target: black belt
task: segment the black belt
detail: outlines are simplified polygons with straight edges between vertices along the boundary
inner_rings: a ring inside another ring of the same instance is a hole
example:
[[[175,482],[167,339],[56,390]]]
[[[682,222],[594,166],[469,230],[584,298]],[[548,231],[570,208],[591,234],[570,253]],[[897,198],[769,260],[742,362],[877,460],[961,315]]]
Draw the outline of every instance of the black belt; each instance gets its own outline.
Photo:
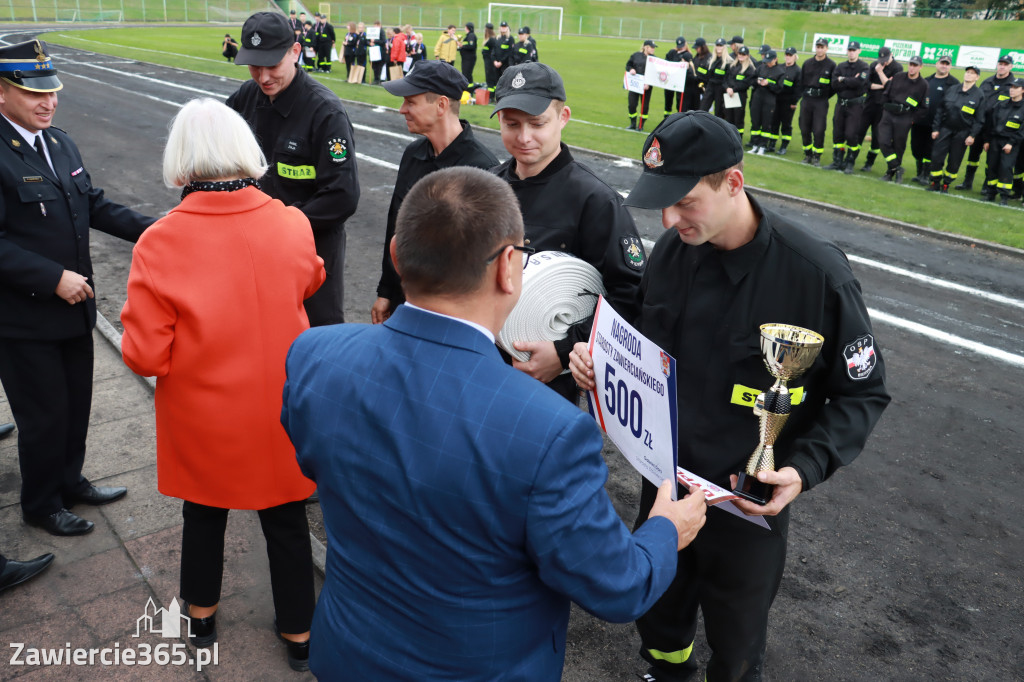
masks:
[[[883,104],[883,108],[893,114],[906,114],[911,112],[916,108],[906,103],[894,102],[888,102]]]
[[[823,88],[807,88],[805,91],[805,96],[817,98],[826,97],[827,91]]]
[[[866,101],[867,95],[862,95],[857,97],[851,98],[838,98],[838,104],[845,106],[849,106],[860,105]]]

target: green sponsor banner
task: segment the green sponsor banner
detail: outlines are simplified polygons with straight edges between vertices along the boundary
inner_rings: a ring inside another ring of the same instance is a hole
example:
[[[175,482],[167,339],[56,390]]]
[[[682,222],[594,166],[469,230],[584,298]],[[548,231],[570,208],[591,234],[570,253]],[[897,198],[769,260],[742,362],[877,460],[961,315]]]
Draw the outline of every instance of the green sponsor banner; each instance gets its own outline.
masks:
[[[850,38],[851,41],[858,41],[861,45],[861,58],[867,61],[871,61],[877,59],[878,55],[878,49],[885,44],[885,40],[880,38],[862,37],[855,36]]]
[[[1005,50],[1000,53],[1000,57],[1009,55],[1013,60],[1013,64],[1012,69],[1014,73],[1024,75],[1024,48],[1020,49],[1014,50]]]
[[[949,57],[952,64],[956,64],[959,46],[952,45],[923,43],[921,47],[921,53],[922,59],[925,64],[935,64],[943,56]]]

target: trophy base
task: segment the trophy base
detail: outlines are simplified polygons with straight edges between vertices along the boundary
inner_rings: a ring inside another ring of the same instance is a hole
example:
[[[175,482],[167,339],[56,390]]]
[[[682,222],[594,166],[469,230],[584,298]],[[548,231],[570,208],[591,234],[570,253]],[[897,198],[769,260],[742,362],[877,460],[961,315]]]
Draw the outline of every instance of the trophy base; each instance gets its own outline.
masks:
[[[761,482],[754,475],[750,475],[745,472],[739,472],[737,483],[732,492],[742,498],[763,506],[768,504],[773,495],[774,485]]]

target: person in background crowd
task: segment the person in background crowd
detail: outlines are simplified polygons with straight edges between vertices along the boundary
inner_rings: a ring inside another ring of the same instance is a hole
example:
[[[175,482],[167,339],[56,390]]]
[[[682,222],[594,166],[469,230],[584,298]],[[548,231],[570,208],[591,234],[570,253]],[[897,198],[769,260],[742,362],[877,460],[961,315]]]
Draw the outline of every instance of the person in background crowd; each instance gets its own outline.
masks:
[[[712,54],[707,45],[706,40],[702,37],[698,37],[693,44],[695,50],[692,66],[694,75],[696,79],[696,86],[692,94],[696,105],[693,109],[700,109],[702,98],[708,83],[710,65],[712,58]]]
[[[883,105],[884,110],[879,126],[879,145],[887,165],[887,171],[881,180],[901,183],[905,171],[901,164],[912,122],[922,109],[927,110],[925,103],[928,91],[928,85],[920,75],[923,62],[919,55],[915,55],[910,58],[907,72],[898,73],[887,83],[886,92],[887,101]]]
[[[455,25],[449,24],[445,32],[439,38],[435,46],[433,53],[435,59],[449,64],[454,66],[461,40],[457,34]]]
[[[886,84],[895,74],[903,71],[902,65],[895,61],[889,47],[883,46],[878,49],[878,59],[870,64],[869,71],[869,84],[868,97],[863,114],[862,127],[859,139],[864,140],[868,129],[871,133],[871,146],[867,153],[865,163],[860,170],[864,172],[870,171],[880,150],[879,143],[881,137],[879,126],[884,111],[883,106],[886,101]]]
[[[742,36],[738,35],[734,35],[729,41],[728,46],[730,55],[733,61],[737,60],[739,53],[739,48],[744,45],[744,40]]]
[[[726,44],[724,39],[720,38],[716,40],[714,50],[708,65],[704,91],[699,108],[704,111],[709,111],[713,109],[715,116],[725,119],[723,96],[725,92],[725,81],[728,69],[733,64],[733,59],[726,50]]]
[[[354,53],[355,59],[355,63],[353,68],[358,70],[357,76],[354,80],[359,83],[365,83],[366,68],[368,52],[368,42],[366,32],[366,26],[362,21],[356,24],[356,34],[355,49]]]
[[[512,51],[515,41],[511,35],[509,26],[507,22],[501,21],[499,27],[499,35],[496,44],[492,50],[492,56],[498,79],[502,76],[509,65]]]
[[[327,276],[325,283],[305,304],[311,326],[344,322],[344,272],[346,243],[345,222],[356,210],[360,194],[352,127],[345,108],[336,94],[305,72],[295,67],[299,46],[286,39],[288,30],[282,14],[271,12],[257,12],[244,23],[240,52],[235,63],[248,65],[251,78],[227,99],[228,106],[242,114],[253,130],[271,167],[261,181],[262,188],[269,195],[301,210],[311,222],[318,254],[324,260]]]
[[[995,74],[982,81],[980,88],[984,96],[987,110],[992,112],[998,102],[1009,99],[1008,86],[1015,78],[1012,72],[1013,58],[1007,54],[999,57]],[[989,129],[987,125],[983,128],[981,135],[969,149],[964,182],[953,188],[957,190],[971,190],[976,172],[980,163],[980,158],[987,142],[986,136]]]
[[[696,78],[693,66],[693,54],[688,50],[685,36],[681,36],[676,39],[674,47],[668,50],[664,57],[666,61],[677,63],[685,62],[687,66],[683,92],[664,89],[664,96],[665,103],[664,112],[664,118],[679,111],[688,110],[684,108],[686,104],[691,104],[694,100],[690,96],[696,87]]]
[[[774,151],[776,139],[780,144],[777,154],[785,155],[792,138],[792,123],[802,91],[801,68],[797,63],[797,52],[796,47],[786,47],[784,59],[783,72],[781,81],[782,87],[776,101],[776,106],[771,125],[772,138],[769,142],[767,151]]]
[[[1016,78],[1007,85],[1008,98],[996,102],[986,120],[987,132],[985,146],[987,162],[985,184],[982,195],[986,200],[992,201],[998,193],[1001,205],[1006,206],[1012,193],[1014,169],[1024,136],[1024,79]]]
[[[932,123],[933,146],[929,190],[947,194],[949,186],[956,177],[966,149],[976,144],[984,125],[986,114],[985,96],[977,85],[980,72],[979,67],[971,65],[966,68],[962,85],[948,90],[941,105],[938,109]]]
[[[351,81],[351,73],[355,60],[356,45],[359,39],[356,22],[349,22],[343,44],[343,57],[346,68],[346,77]]]
[[[316,42],[317,38],[311,21],[306,20],[303,25],[303,31],[300,42],[300,60],[302,68],[308,72],[313,72],[316,68]]]
[[[815,166],[820,166],[820,159],[824,149],[824,140],[830,98],[832,94],[832,75],[837,65],[827,56],[829,42],[822,37],[815,41],[815,53],[813,57],[805,61],[801,68],[802,99],[799,122],[803,145],[804,157],[802,162]]]
[[[943,55],[937,60],[935,73],[925,78],[928,88],[925,110],[919,112],[912,124],[910,137],[911,151],[917,165],[914,182],[926,186],[930,184],[930,170],[932,151],[932,126],[938,111],[942,108],[946,93],[956,88],[961,82],[950,74],[951,56]]]
[[[763,56],[763,60],[758,67],[757,76],[750,106],[751,120],[751,142],[754,154],[763,155],[774,147],[774,138],[771,128],[777,102],[777,95],[782,89],[782,81],[785,70],[778,62],[777,53],[770,49]]]
[[[409,71],[416,62],[427,60],[427,49],[424,41],[424,37],[422,33],[413,33],[407,48],[408,54],[407,65],[408,63]]]
[[[642,131],[649,115],[650,101],[652,94],[652,86],[645,84],[643,93],[629,91],[627,97],[629,121],[628,129]],[[653,54],[656,47],[654,40],[645,40],[640,51],[634,52],[627,61],[625,68],[626,73],[633,75],[644,75],[647,63],[647,57]]]
[[[535,45],[530,36],[527,27],[519,28],[518,35],[518,40],[513,46],[508,65],[512,66],[530,62],[534,62],[538,61],[538,56]]]
[[[740,99],[739,106],[734,107],[724,106],[724,119],[735,126],[742,137],[745,133],[745,116],[749,89],[756,81],[756,69],[749,56],[749,48],[741,44],[737,49],[736,61],[729,67],[724,85],[726,94],[730,96],[737,95]]]
[[[298,42],[299,36],[302,30],[302,22],[296,15],[296,11],[293,9],[289,11],[288,23],[296,38],[296,42]]]
[[[226,34],[222,43],[222,55],[226,58],[228,62],[232,62],[237,55],[238,51],[238,43],[232,38],[230,34]]]
[[[406,148],[400,163],[387,217],[381,273],[377,289],[377,298],[371,310],[371,320],[375,324],[385,321],[405,299],[400,278],[391,259],[391,241],[394,235],[398,214],[405,196],[421,178],[440,169],[457,166],[471,166],[486,170],[498,165],[498,159],[476,139],[469,124],[459,118],[461,95],[468,85],[463,76],[451,66],[439,61],[425,61],[415,66],[405,79],[384,84],[389,93],[404,98],[399,113],[405,117],[409,132],[419,136]]]
[[[407,43],[409,39],[409,35],[402,28],[394,27],[391,39],[390,59],[389,68],[389,80],[394,80],[396,75],[399,78],[404,70],[407,57]]]
[[[498,70],[495,64],[495,60],[494,56],[498,45],[498,40],[495,33],[493,24],[489,22],[485,24],[483,47],[481,47],[481,58],[484,68],[485,80],[488,91],[493,96],[494,89],[498,79]]]
[[[308,670],[309,634],[315,600],[312,556],[304,501],[316,488],[300,471],[287,435],[280,426],[285,356],[293,340],[310,326],[302,304],[325,280],[324,262],[317,256],[309,221],[297,208],[287,207],[258,189],[258,182],[266,170],[265,157],[244,118],[223,104],[208,98],[188,102],[173,119],[163,159],[163,177],[167,186],[183,188],[181,203],[147,230],[134,249],[122,314],[124,362],[139,376],[156,376],[157,470],[159,492],[182,500],[183,525],[180,559],[180,592],[190,619],[189,638],[196,647],[210,647],[217,639],[216,623],[224,566],[224,538],[229,509],[257,509],[267,544],[277,635],[286,642],[289,665],[296,670]]]
[[[94,186],[74,140],[53,125],[61,84],[44,42],[34,40],[0,47],[0,255],[0,377],[18,432],[17,452],[21,476],[20,505],[24,522],[56,536],[78,536],[94,531],[94,523],[70,511],[76,505],[104,505],[125,497],[127,487],[94,486],[83,474],[92,399],[94,359],[93,332],[96,320],[95,286],[89,243],[91,228],[134,242],[154,220],[104,197],[103,190]]]
[[[863,113],[869,86],[869,65],[859,58],[861,45],[858,41],[850,41],[847,46],[847,60],[837,65],[831,83],[836,96],[836,104],[833,114],[832,130],[833,140],[833,162],[826,169],[842,171],[847,174],[852,174],[860,150]]]
[[[472,21],[465,24],[466,33],[463,37],[459,49],[459,54],[461,62],[461,72],[469,84],[474,83],[473,74],[477,57],[477,37],[475,33],[475,26]]]
[[[336,42],[336,34],[333,25],[329,23],[325,14],[320,14],[320,21],[316,30],[317,34],[318,65],[318,69],[325,73],[331,73],[332,55]]]
[[[368,54],[372,56],[375,52],[381,58],[375,61],[371,59],[370,64],[372,72],[372,85],[380,85],[381,81],[381,72],[387,61],[387,34],[380,21],[375,21],[373,26],[376,30],[377,38],[367,38],[367,45]],[[370,50],[373,47],[378,47],[377,51]]]

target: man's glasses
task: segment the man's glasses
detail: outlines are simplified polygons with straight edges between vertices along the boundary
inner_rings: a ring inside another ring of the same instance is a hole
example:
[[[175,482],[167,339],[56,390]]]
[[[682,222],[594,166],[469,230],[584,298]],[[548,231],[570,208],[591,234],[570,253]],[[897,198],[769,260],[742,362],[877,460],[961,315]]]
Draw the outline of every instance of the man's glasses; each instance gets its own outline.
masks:
[[[527,246],[520,246],[512,244],[504,245],[486,259],[485,263],[490,264],[510,246],[515,250],[522,252],[523,268],[525,270],[528,264],[530,256],[536,253],[536,248]]]

